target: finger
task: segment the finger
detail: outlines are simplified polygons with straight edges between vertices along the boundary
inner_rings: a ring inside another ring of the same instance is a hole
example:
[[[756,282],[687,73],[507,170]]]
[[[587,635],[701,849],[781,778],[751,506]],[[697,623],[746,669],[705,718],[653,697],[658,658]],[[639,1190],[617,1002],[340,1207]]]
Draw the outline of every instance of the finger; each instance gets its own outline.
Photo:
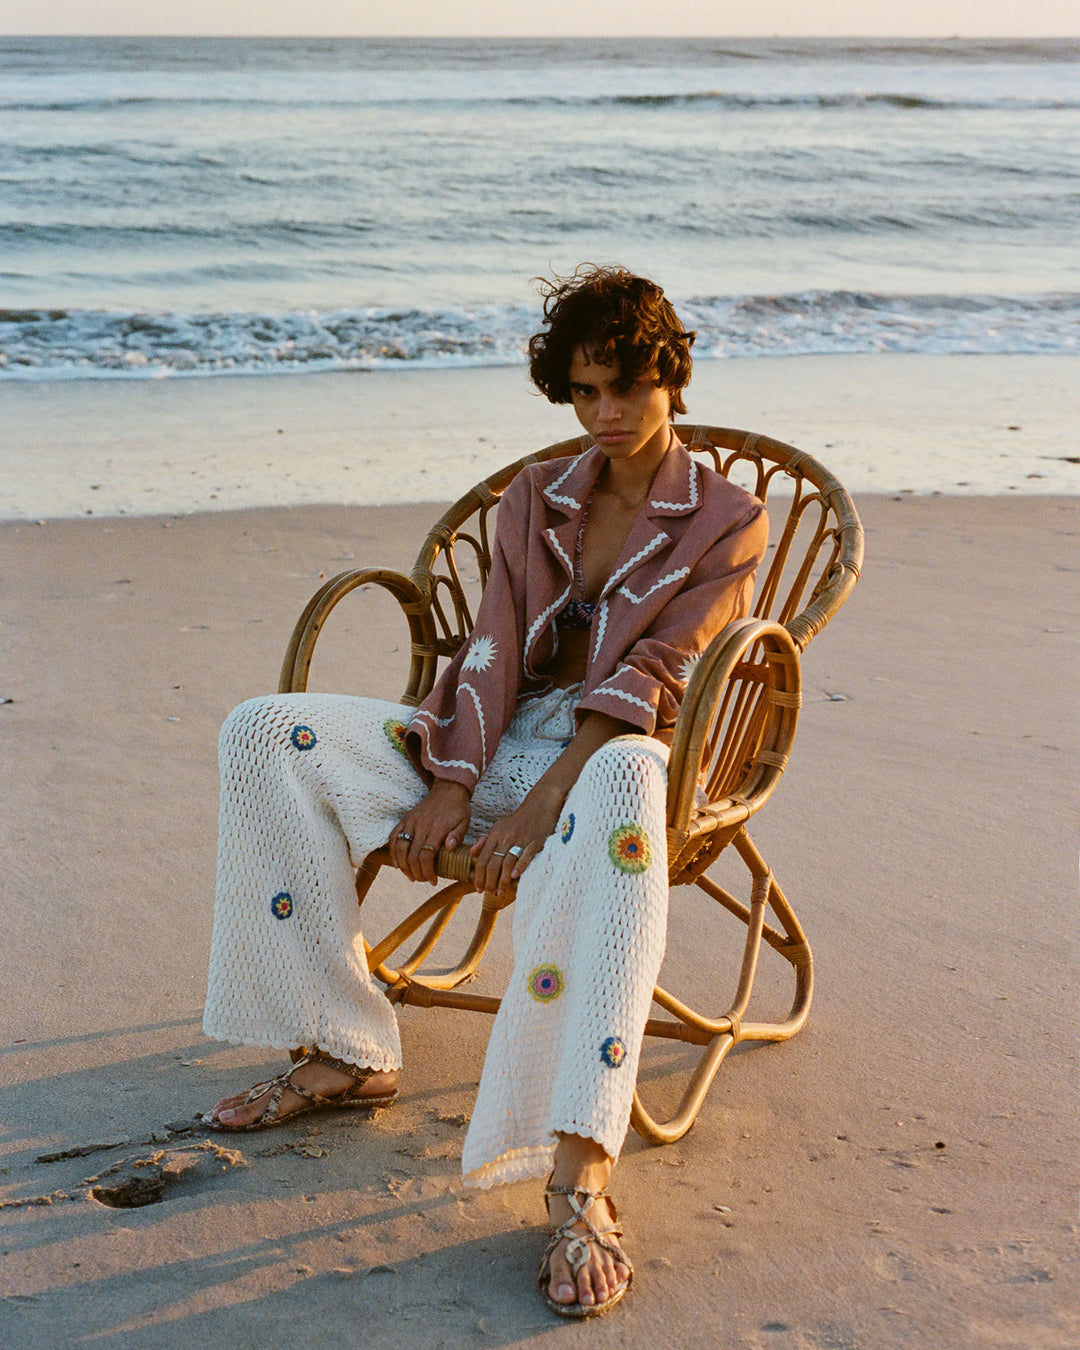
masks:
[[[420,839],[414,837],[408,848],[408,868],[411,879],[415,882],[421,882],[425,880],[425,874],[422,859]]]
[[[411,832],[403,822],[394,841],[393,858],[396,866],[411,880],[418,880],[414,868],[414,861],[416,842]]]
[[[476,872],[478,889],[484,892],[498,892],[501,874],[505,858],[505,851],[499,848],[496,841],[488,836],[484,848],[478,858]]]
[[[504,898],[514,895],[514,879],[513,872],[518,858],[508,853],[499,872],[498,893]]]
[[[432,884],[437,881],[437,874],[435,868],[436,846],[430,843],[424,843],[419,846],[418,857],[424,880]]]
[[[535,841],[527,845],[519,857],[514,861],[511,874],[514,881],[519,879],[533,859],[541,850],[542,846],[540,842]]]

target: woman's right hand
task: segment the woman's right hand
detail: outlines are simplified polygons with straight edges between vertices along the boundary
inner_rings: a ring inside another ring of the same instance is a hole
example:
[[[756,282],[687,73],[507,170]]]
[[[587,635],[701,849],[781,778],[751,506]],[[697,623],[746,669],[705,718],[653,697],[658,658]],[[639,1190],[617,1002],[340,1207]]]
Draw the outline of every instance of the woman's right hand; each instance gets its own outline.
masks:
[[[455,848],[464,840],[471,818],[471,798],[467,788],[452,780],[436,779],[428,793],[417,806],[406,812],[391,832],[388,844],[394,864],[411,880],[434,884],[437,880],[434,863],[437,850],[441,847]]]

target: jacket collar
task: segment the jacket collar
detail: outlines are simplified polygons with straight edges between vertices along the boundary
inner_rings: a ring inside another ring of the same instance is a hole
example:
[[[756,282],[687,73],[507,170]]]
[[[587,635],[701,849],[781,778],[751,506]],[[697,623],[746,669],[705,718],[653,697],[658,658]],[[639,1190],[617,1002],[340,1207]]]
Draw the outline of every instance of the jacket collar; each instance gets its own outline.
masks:
[[[697,509],[701,503],[700,471],[689,453],[672,431],[670,446],[659,466],[648,497],[643,507],[643,514],[651,516],[683,516]],[[546,502],[556,510],[575,518],[580,514],[607,459],[598,446],[592,445],[563,467],[554,480],[542,489]]]
[[[640,563],[652,556],[670,539],[656,519],[660,517],[687,516],[701,505],[700,471],[690,454],[672,431],[672,442],[659,467],[646,500],[603,591],[604,596]],[[569,516],[566,522],[543,531],[544,539],[570,577],[582,510],[607,459],[599,448],[594,445],[570,461],[542,491],[545,500],[551,507]]]

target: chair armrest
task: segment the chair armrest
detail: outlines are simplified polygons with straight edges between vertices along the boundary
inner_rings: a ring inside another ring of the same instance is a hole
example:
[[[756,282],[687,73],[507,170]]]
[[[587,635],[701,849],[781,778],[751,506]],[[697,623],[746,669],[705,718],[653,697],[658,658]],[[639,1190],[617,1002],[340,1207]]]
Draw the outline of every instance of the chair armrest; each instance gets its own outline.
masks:
[[[718,827],[741,824],[762,806],[779,782],[793,740],[801,697],[799,647],[785,626],[769,620],[747,618],[730,623],[711,642],[695,668],[682,702],[672,742],[668,775],[668,830],[682,839],[700,832],[691,816],[705,816],[695,823],[709,833]],[[695,795],[703,769],[713,778],[724,764],[724,787],[706,808],[696,809]]]
[[[425,681],[432,683],[437,662],[435,625],[431,613],[430,599],[413,580],[398,572],[383,568],[364,568],[343,572],[328,580],[311,598],[294,627],[282,664],[278,693],[305,692],[317,638],[331,612],[346,595],[362,586],[378,585],[389,591],[397,600],[409,624],[412,652],[409,684],[402,702],[420,702],[417,692]]]

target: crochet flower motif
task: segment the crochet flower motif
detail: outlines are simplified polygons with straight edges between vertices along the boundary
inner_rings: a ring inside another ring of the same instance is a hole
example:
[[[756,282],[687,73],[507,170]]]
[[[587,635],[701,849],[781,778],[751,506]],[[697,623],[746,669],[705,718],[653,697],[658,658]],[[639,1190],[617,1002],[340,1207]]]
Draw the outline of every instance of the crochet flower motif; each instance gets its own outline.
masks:
[[[497,652],[497,644],[489,635],[478,635],[473,641],[463,663],[462,670],[486,671],[492,663]]]
[[[559,832],[561,842],[565,844],[569,842],[573,834],[575,826],[575,818],[573,813],[568,813],[567,817],[560,823]]]
[[[600,1048],[600,1056],[602,1061],[607,1067],[614,1068],[620,1067],[624,1061],[627,1053],[625,1044],[618,1037],[609,1037],[602,1044]]]
[[[312,729],[304,725],[295,725],[290,734],[290,741],[297,750],[305,751],[314,747],[317,743],[317,737]]]
[[[610,837],[608,845],[608,854],[615,867],[626,874],[637,874],[646,871],[652,862],[652,846],[646,831],[637,823],[628,823],[616,829]]]
[[[527,980],[528,991],[535,1001],[543,1003],[552,1001],[560,996],[564,987],[564,978],[559,968],[552,963],[535,967],[530,973]]]
[[[407,730],[407,725],[399,720],[391,718],[384,722],[384,732],[391,746],[407,759],[408,757],[405,747],[405,737]]]
[[[688,653],[684,659],[678,674],[678,680],[684,686],[688,684],[695,670],[701,659],[700,653]]]
[[[279,920],[285,920],[293,914],[293,903],[291,895],[285,891],[274,896],[270,905],[272,915]]]

